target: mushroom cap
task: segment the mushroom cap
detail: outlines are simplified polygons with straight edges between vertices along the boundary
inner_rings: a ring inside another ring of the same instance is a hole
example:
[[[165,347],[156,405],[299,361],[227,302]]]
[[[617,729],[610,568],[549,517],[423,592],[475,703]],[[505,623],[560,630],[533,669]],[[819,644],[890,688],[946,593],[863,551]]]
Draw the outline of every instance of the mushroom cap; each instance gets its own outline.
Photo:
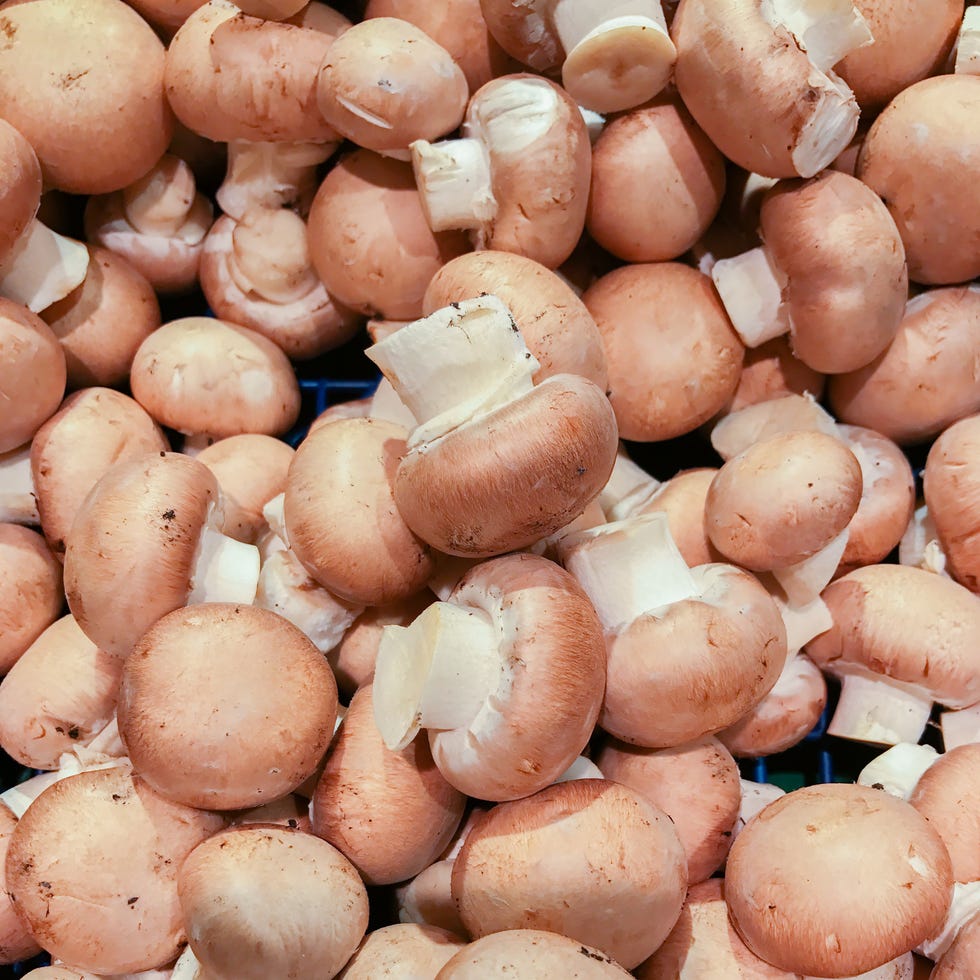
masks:
[[[58,617],[63,605],[62,578],[60,565],[39,533],[20,525],[0,523],[0,667],[0,675],[7,673],[42,632]]]
[[[920,442],[936,435],[959,419],[980,411],[980,395],[975,366],[980,356],[980,286],[974,285],[928,290],[908,301],[905,317],[891,345],[880,356],[862,369],[830,379],[829,396],[832,408],[841,421],[870,428],[904,446]]]
[[[113,389],[93,387],[68,395],[60,409],[37,431],[31,446],[31,471],[43,532],[56,556],[63,558],[66,539],[85,498],[102,476],[115,464],[170,449],[166,437],[146,411],[133,399]],[[85,452],[78,452],[79,446],[85,446]]]
[[[338,976],[338,980],[374,980],[380,976],[408,980],[415,976],[434,976],[456,952],[467,945],[466,940],[451,932],[437,927],[412,923],[401,923],[374,930],[367,935],[353,956]]]
[[[874,122],[862,146],[856,175],[882,198],[895,221],[904,243],[910,279],[922,284],[947,284],[965,282],[980,275],[980,183],[970,178],[980,167],[980,133],[975,123],[980,106],[980,77],[960,74],[927,78],[906,88],[896,96]]]
[[[160,617],[185,605],[200,535],[219,498],[218,482],[206,466],[182,454],[159,452],[119,463],[105,473],[80,506],[66,542],[64,578],[68,604],[82,630],[105,652],[125,658],[139,638]]]
[[[492,808],[467,837],[453,867],[452,892],[467,930],[477,939],[500,930],[541,927],[597,948],[630,970],[644,960],[661,944],[678,919],[687,885],[685,852],[668,816],[635,791],[611,781],[587,779],[558,783],[534,795]]]
[[[954,880],[958,882],[972,882],[980,880],[980,777],[980,742],[958,746],[938,757],[920,778],[909,798],[909,803],[925,818],[941,837],[950,855]]]
[[[0,29],[7,39],[0,55],[0,115],[19,130],[36,151],[46,185],[76,194],[100,194],[118,190],[145,174],[165,151],[173,131],[173,116],[163,92],[165,50],[160,40],[141,16],[120,0],[38,0],[28,3],[15,0],[0,7]]]
[[[548,17],[533,5],[515,4],[507,0],[480,0],[482,15],[490,33],[503,50],[514,59],[540,73],[553,74],[559,70],[565,57],[561,42]]]
[[[177,610],[157,621],[140,639],[124,664],[117,710],[120,735],[137,770],[159,794],[186,805],[215,810],[251,807],[289,794],[314,773],[333,735],[337,709],[336,684],[328,664],[307,636],[281,616],[257,607],[207,602]]]
[[[934,699],[957,709],[980,702],[980,673],[975,652],[980,648],[980,598],[951,580],[916,567],[878,564],[860,568],[831,583],[821,594],[834,619],[833,627],[807,644],[806,652],[822,670],[839,676],[869,670],[928,691]]]
[[[451,304],[486,293],[499,297],[513,317],[528,348],[540,365],[533,377],[535,384],[558,373],[580,374],[605,390],[607,385],[607,367],[601,336],[591,315],[581,300],[560,276],[534,260],[515,253],[488,249],[466,253],[449,261],[433,276],[426,289],[423,304],[423,314],[428,315]]]
[[[89,743],[109,722],[115,709],[122,666],[120,660],[101,651],[84,635],[70,614],[51,624],[25,652],[0,683],[0,745],[6,753],[23,765],[36,769],[55,770],[62,754]]]
[[[678,262],[626,265],[603,276],[586,291],[582,299],[600,329],[609,369],[610,398],[622,438],[639,441],[660,441],[688,433],[717,413],[734,394],[741,371],[744,347],[733,328],[709,276]]]
[[[726,462],[712,481],[705,504],[705,520],[710,540],[727,559],[757,572],[785,568],[817,553],[841,533],[855,514],[862,494],[862,474],[857,459],[840,440],[818,431],[787,432],[756,443]]]
[[[65,357],[57,338],[43,320],[24,306],[0,297],[0,392],[4,399],[4,410],[0,420],[0,453],[6,453],[29,442],[37,430],[57,409],[64,395],[66,376]]]
[[[393,17],[371,17],[350,28],[330,46],[317,77],[317,103],[323,118],[343,136],[364,148],[380,152],[406,150],[415,139],[433,140],[456,129],[461,123],[470,92],[464,75],[447,50],[412,23]]]
[[[725,898],[737,929],[752,952],[779,968],[800,974],[844,978],[879,966],[917,946],[940,929],[953,895],[950,858],[937,832],[906,802],[883,792],[848,783],[807,787],[784,795],[761,811],[736,838],[726,864]]]
[[[138,11],[143,18],[166,33],[172,35],[192,13],[207,2],[207,0],[129,0],[131,6]]]
[[[789,394],[810,394],[817,399],[822,397],[825,385],[824,376],[806,365],[794,355],[787,335],[783,335],[754,348],[747,348],[739,383],[731,402],[723,409],[727,415],[748,406]]]
[[[955,423],[944,431],[930,449],[924,473],[924,494],[929,513],[938,534],[952,577],[975,593],[980,593],[980,415],[973,415]]]
[[[0,178],[0,265],[4,264],[19,240],[36,216],[41,201],[42,183],[40,164],[31,145],[14,127],[4,120],[0,120],[0,160],[4,161]]]
[[[514,929],[485,936],[469,944],[448,961],[434,980],[481,980],[489,976],[501,976],[511,972],[516,976],[561,977],[570,980],[619,980],[630,975],[602,951],[553,932],[530,929]]]
[[[286,356],[276,344],[250,329],[210,317],[192,316],[171,321],[152,333],[141,345],[133,361],[131,376],[132,394],[157,422],[186,434],[205,433],[219,438],[246,433],[281,435],[291,428],[300,413],[299,383]]]
[[[41,793],[24,813],[12,835],[6,860],[6,886],[35,938],[53,957],[101,974],[129,973],[161,966],[174,960],[186,938],[177,893],[177,871],[193,848],[223,826],[223,818],[164,800],[125,766],[75,774],[57,782]]]
[[[317,582],[338,596],[362,605],[378,605],[402,599],[422,590],[434,570],[429,547],[412,532],[396,506],[393,486],[400,457],[405,451],[405,430],[393,423],[369,418],[336,420],[315,430],[301,443],[290,465],[284,501],[285,522],[291,550]]]
[[[436,926],[458,935],[466,935],[466,930],[461,921],[451,894],[451,879],[453,860],[444,859],[434,863],[411,880],[394,889],[400,921]]]
[[[715,738],[707,736],[674,748],[657,750],[641,748],[614,740],[605,741],[594,760],[605,778],[630,787],[669,816],[686,853],[689,885],[693,885],[710,877],[724,862],[732,841],[732,831],[738,816],[742,794],[738,767],[729,751]]]
[[[492,800],[515,799],[545,788],[562,774],[587,745],[598,717],[604,685],[605,663],[601,626],[592,604],[573,576],[553,562],[535,555],[520,553],[477,564],[461,578],[450,598],[451,603],[487,614],[501,634],[500,658],[505,666],[498,689],[489,697],[474,722],[468,728],[428,732],[434,760],[446,779],[470,797]]]
[[[833,374],[853,371],[869,363],[891,343],[902,321],[908,293],[908,276],[903,245],[895,222],[880,198],[865,184],[849,175],[830,169],[810,180],[781,182],[766,195],[761,208],[761,233],[770,254],[787,280],[784,295],[790,321],[794,355],[815,371]]]
[[[611,474],[618,446],[615,415],[603,391],[585,378],[565,373],[548,378],[525,395],[455,429],[436,440],[411,449],[400,462],[395,481],[395,501],[406,523],[418,536],[444,553],[470,557],[486,557],[526,547],[568,525],[598,495]]]
[[[293,977],[297,980],[318,980],[336,975],[360,943],[368,925],[368,897],[362,881],[349,861],[328,843],[309,833],[271,826],[234,828],[213,837],[192,852],[180,870],[179,894],[190,945],[207,976],[219,980],[268,980],[272,977]]]
[[[367,315],[379,314],[390,319],[408,320],[421,316],[426,286],[440,267],[453,258],[471,249],[464,233],[455,231],[433,233],[427,223],[411,166],[364,150],[358,150],[341,159],[331,170],[316,193],[308,219],[310,253],[315,269],[329,293],[349,307]]]
[[[147,280],[125,257],[88,243],[90,260],[84,282],[65,297],[42,311],[42,317],[59,340],[66,359],[68,384],[73,389],[99,385],[120,385],[128,379],[134,357],[144,339],[161,325],[160,307],[154,290]]]
[[[195,458],[210,469],[217,479],[221,492],[224,509],[223,532],[246,543],[254,543],[266,525],[262,510],[268,502],[285,491],[288,470],[295,454],[292,448],[284,442],[267,435],[246,433],[220,440],[202,450]]]
[[[980,915],[974,915],[961,927],[956,936],[929,976],[929,980],[968,980],[980,971]]]
[[[10,964],[31,958],[41,952],[41,948],[28,930],[27,925],[19,915],[8,894],[4,891],[0,898],[0,964]],[[11,836],[18,820],[6,806],[0,804],[0,869],[4,866]]]
[[[591,237],[606,250],[629,262],[655,262],[675,259],[690,249],[705,233],[719,211],[725,188],[725,160],[677,97],[661,96],[651,103],[617,116],[607,123],[593,147],[592,178],[586,225]],[[645,193],[638,199],[635,190],[642,184]]]

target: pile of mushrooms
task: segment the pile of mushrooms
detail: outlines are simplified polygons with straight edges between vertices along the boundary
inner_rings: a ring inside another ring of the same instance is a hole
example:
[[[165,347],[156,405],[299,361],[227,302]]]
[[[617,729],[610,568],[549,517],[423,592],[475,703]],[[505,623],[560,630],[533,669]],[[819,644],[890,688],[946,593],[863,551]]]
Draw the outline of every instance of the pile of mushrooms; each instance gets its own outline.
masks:
[[[527,978],[978,980],[980,966],[980,18],[966,0],[513,0],[8,0],[0,4],[0,659],[0,969],[39,980],[325,980]],[[790,789],[749,778],[757,760],[802,767],[793,747],[816,738],[838,761],[836,781]],[[310,405],[309,390],[318,379],[345,379],[359,397]]]

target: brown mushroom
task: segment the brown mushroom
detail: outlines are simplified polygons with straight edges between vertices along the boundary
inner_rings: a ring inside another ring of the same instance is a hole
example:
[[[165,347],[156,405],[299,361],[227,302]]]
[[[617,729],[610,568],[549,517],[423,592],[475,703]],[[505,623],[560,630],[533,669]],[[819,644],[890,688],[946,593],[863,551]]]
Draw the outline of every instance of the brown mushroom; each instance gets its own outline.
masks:
[[[338,980],[373,980],[380,976],[406,980],[414,976],[434,976],[456,952],[467,945],[465,940],[449,931],[432,926],[404,923],[389,926],[369,932],[355,953],[338,976]]]

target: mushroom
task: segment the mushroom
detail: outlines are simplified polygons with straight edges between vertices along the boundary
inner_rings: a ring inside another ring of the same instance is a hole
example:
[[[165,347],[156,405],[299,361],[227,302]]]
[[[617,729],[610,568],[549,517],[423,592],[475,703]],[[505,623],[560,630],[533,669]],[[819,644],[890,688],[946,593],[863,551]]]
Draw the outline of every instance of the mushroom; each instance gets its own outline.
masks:
[[[183,861],[196,846],[224,825],[223,817],[166,801],[126,767],[116,767],[69,776],[46,789],[25,812],[11,835],[6,860],[6,888],[35,939],[53,956],[99,974],[118,974],[159,967],[175,960],[186,937],[178,900],[177,875]]]
[[[402,977],[406,980],[413,976],[435,976],[453,955],[467,945],[466,941],[453,933],[436,927],[411,923],[391,925],[368,933],[355,953],[338,976],[338,980],[373,980],[380,976],[395,978]]]
[[[802,395],[809,394],[816,399],[822,398],[825,384],[824,376],[810,368],[794,355],[787,334],[746,350],[739,383],[730,403],[723,408],[725,415],[733,413],[751,405],[791,394]]]
[[[856,780],[857,784],[881,790],[899,798],[908,801],[919,779],[941,757],[933,746],[904,742],[899,742],[871,760],[859,773]]]
[[[941,926],[953,893],[950,858],[937,832],[909,804],[873,789],[845,784],[833,784],[799,789],[773,802],[747,824],[734,842],[727,862],[724,893],[735,926],[751,952],[786,972],[822,977],[847,976],[874,969],[911,950]],[[860,868],[869,870],[856,874],[855,855],[860,855]],[[849,883],[845,892],[839,888],[843,880]]]
[[[967,980],[980,972],[980,914],[976,914],[962,926],[948,948],[938,960],[934,969],[929,976],[929,980]]]
[[[662,485],[660,481],[654,478],[630,458],[623,444],[620,443],[611,474],[597,499],[608,521],[632,515],[634,511],[647,504],[659,490]]]
[[[13,523],[27,525],[40,525],[40,520],[30,467],[30,443],[9,452],[0,452],[0,523]]]
[[[980,742],[980,700],[977,703],[966,708],[952,711],[944,711],[940,713],[940,726],[944,747],[948,751],[961,745]]]
[[[586,746],[594,727],[602,699],[605,659],[599,622],[584,592],[567,572],[545,558],[521,553],[478,564],[465,575],[447,600],[433,603],[409,627],[385,626],[378,652],[373,689],[376,723],[387,747],[397,751],[410,743],[421,728],[427,728],[434,761],[448,782],[469,796],[492,800],[514,799],[538,791],[558,778]]]
[[[677,48],[675,82],[689,112],[720,151],[745,170],[771,177],[813,177],[831,163],[850,140],[858,124],[859,108],[847,85],[830,69],[847,53],[873,42],[867,23],[850,0],[834,0],[830,3],[743,0],[685,0],[672,24],[672,36]]]
[[[204,809],[245,809],[289,794],[313,774],[332,737],[337,709],[336,682],[323,656],[300,630],[269,610],[225,603],[208,603],[176,610],[158,620],[138,641],[123,667],[117,711],[120,735],[138,772],[157,792],[171,800]]]
[[[309,800],[298,793],[293,793],[276,800],[250,809],[227,812],[233,826],[256,824],[274,824],[292,829],[297,829],[307,833],[312,833],[309,811],[310,805]]]
[[[648,957],[664,940],[679,917],[687,885],[686,854],[668,816],[634,790],[611,781],[586,779],[559,783],[528,797],[493,807],[469,833],[452,868],[452,893],[464,924],[475,939],[507,929],[522,929],[533,925],[595,947],[630,970]]]
[[[368,894],[354,867],[332,846],[314,835],[275,826],[253,826],[230,829],[209,839],[193,851],[180,869],[179,897],[189,943],[206,976],[215,980],[261,980],[290,976],[300,980],[319,980],[336,975],[355,951],[368,926]]]
[[[794,355],[814,371],[836,374],[859,369],[881,354],[893,339],[901,323],[908,293],[908,276],[900,234],[890,212],[872,190],[856,178],[830,169],[811,180],[778,183],[765,197],[761,209],[762,247],[715,263],[711,275],[733,325],[745,345],[752,348],[789,331]]]
[[[34,957],[42,951],[22,918],[18,915],[16,907],[5,890],[0,897],[0,964],[11,964]],[[4,866],[11,836],[17,822],[15,815],[4,805],[0,805],[0,869]]]
[[[946,567],[946,556],[939,543],[935,526],[927,507],[923,504],[914,511],[911,519],[900,540],[898,557],[900,564],[916,567],[938,574],[950,577]]]
[[[434,863],[407,882],[395,888],[395,892],[399,921],[437,927],[458,935],[467,935],[451,894],[452,859],[444,859]]]
[[[980,12],[972,7],[967,7],[963,15],[955,47],[955,62],[954,71],[958,74],[980,75]]]
[[[610,399],[622,439],[639,441],[660,441],[688,433],[717,413],[734,394],[740,374],[744,350],[708,277],[678,262],[627,265],[605,275],[587,289],[582,299],[600,330],[609,368]]]

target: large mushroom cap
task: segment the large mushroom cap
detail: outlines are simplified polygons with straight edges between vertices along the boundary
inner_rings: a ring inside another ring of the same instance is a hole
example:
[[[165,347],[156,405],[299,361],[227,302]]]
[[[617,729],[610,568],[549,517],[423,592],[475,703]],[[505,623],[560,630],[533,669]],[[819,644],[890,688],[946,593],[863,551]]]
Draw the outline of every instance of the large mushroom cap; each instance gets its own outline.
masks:
[[[40,166],[33,149],[26,139],[9,123],[0,118],[0,160],[4,164],[0,173],[0,266],[4,263],[18,241],[36,215],[41,200],[42,180]]]
[[[15,906],[8,894],[4,893],[0,898],[0,964],[10,964],[31,958],[41,952],[40,947],[29,931],[26,924],[18,914]],[[11,835],[17,823],[17,818],[6,806],[0,805],[0,869],[4,866]]]

